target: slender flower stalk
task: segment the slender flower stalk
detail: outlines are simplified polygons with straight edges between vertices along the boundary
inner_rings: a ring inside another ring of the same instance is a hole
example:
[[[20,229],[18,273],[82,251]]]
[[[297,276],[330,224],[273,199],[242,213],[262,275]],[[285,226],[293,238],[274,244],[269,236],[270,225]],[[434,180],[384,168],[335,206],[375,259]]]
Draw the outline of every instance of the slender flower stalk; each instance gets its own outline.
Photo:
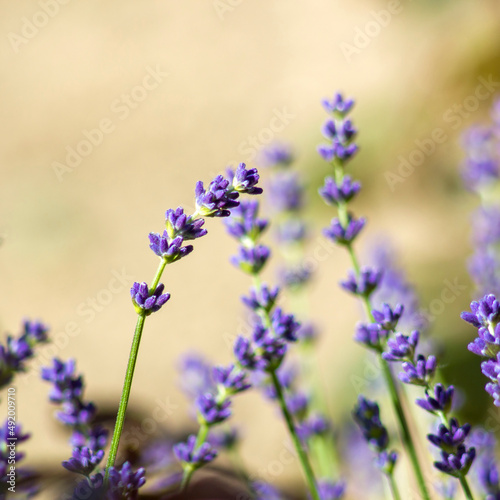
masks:
[[[239,364],[244,369],[257,370],[266,374],[280,407],[281,412],[300,461],[312,500],[320,500],[317,482],[306,450],[298,435],[297,428],[289,403],[285,397],[282,383],[277,372],[282,363],[288,348],[289,343],[297,341],[297,332],[300,326],[291,315],[284,314],[281,309],[275,307],[279,289],[272,289],[261,283],[260,273],[269,259],[270,251],[266,246],[259,244],[259,238],[269,223],[258,217],[258,202],[251,202],[241,204],[226,224],[228,232],[240,242],[239,253],[230,260],[234,265],[251,276],[254,281],[250,296],[243,299],[244,303],[256,316],[253,333],[251,339],[240,336],[235,342],[234,351]]]
[[[123,390],[119,405],[116,422],[105,472],[105,483],[109,478],[110,470],[115,462],[127,408],[143,329],[146,317],[160,309],[170,299],[170,294],[163,294],[164,286],[159,283],[166,265],[172,263],[189,254],[193,249],[192,245],[183,246],[184,241],[196,239],[205,235],[207,231],[202,228],[205,217],[226,217],[230,215],[232,209],[240,205],[237,200],[242,193],[251,194],[260,194],[263,189],[256,187],[259,177],[255,168],[247,170],[245,164],[241,163],[234,172],[229,168],[226,179],[221,175],[217,176],[206,190],[202,182],[198,182],[195,189],[196,203],[196,210],[191,216],[187,216],[181,207],[167,210],[165,219],[166,229],[162,235],[155,233],[150,233],[149,237],[151,250],[161,259],[159,266],[150,288],[144,283],[134,283],[131,291],[132,301],[138,317],[126,372]]]
[[[341,94],[336,94],[332,100],[323,100],[323,107],[332,115],[323,127],[323,135],[331,142],[318,147],[318,151],[325,161],[329,162],[333,168],[333,177],[326,178],[324,187],[319,191],[326,203],[336,206],[338,218],[332,219],[330,227],[324,230],[324,235],[339,245],[345,247],[351,259],[353,270],[346,281],[341,283],[343,288],[359,297],[363,304],[369,322],[375,324],[370,296],[376,289],[381,279],[382,270],[361,267],[354,249],[353,244],[366,222],[364,218],[357,219],[348,211],[348,203],[356,196],[360,189],[360,184],[345,175],[345,165],[358,151],[357,145],[353,142],[357,132],[350,119],[346,118],[354,105],[353,99],[344,99]],[[409,455],[420,491],[425,500],[430,498],[404,409],[401,403],[401,396],[389,366],[378,352],[383,374],[398,420],[404,445]]]

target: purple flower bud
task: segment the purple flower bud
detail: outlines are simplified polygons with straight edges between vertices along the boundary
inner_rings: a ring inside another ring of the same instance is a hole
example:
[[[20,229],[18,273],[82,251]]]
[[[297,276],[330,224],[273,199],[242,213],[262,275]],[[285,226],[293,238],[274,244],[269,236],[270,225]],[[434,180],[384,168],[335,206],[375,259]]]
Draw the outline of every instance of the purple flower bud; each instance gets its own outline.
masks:
[[[177,209],[167,209],[165,216],[166,230],[169,237],[172,240],[179,236],[183,238],[183,240],[191,240],[199,238],[207,234],[207,230],[201,228],[203,227],[205,221],[201,218],[193,221],[190,217],[186,216],[182,207],[178,207]]]
[[[380,412],[377,403],[369,400],[360,395],[356,406],[353,413],[353,417],[360,428],[366,441],[379,452],[387,448],[389,441],[388,432],[381,422],[380,417]]]
[[[187,255],[192,252],[194,246],[190,245],[182,248],[183,238],[179,236],[171,240],[166,229],[162,235],[155,233],[149,233],[150,247],[156,255],[164,259],[167,263],[171,263]]]
[[[274,309],[271,319],[272,328],[278,338],[286,340],[286,341],[293,342],[297,340],[296,334],[299,328],[300,328],[300,324],[296,321],[293,315],[284,314],[280,308]]]
[[[241,299],[244,304],[253,311],[258,312],[259,310],[263,310],[268,313],[272,310],[277,299],[279,292],[279,288],[277,287],[270,289],[267,285],[263,284],[259,289],[251,288],[249,296],[243,296]]]
[[[437,363],[435,356],[430,356],[426,359],[424,355],[419,354],[415,362],[410,361],[402,363],[403,372],[399,373],[399,379],[406,384],[418,385],[426,387],[432,380],[436,371]]]
[[[368,297],[378,286],[382,277],[382,270],[374,268],[365,267],[361,269],[359,278],[353,271],[349,271],[348,279],[340,282],[342,288],[354,294]]]
[[[337,114],[341,116],[344,116],[348,114],[354,106],[355,102],[352,98],[344,98],[340,92],[337,92],[332,99],[323,99],[322,104],[324,108],[327,112]]]
[[[67,461],[62,462],[63,467],[72,472],[86,476],[89,476],[101,461],[104,456],[104,450],[99,450],[95,453],[87,447],[73,449],[72,457]]]
[[[175,455],[180,461],[198,468],[216,459],[217,453],[209,443],[205,443],[195,450],[196,440],[196,435],[190,435],[186,442],[182,442],[175,445],[173,448]]]
[[[344,227],[338,218],[332,218],[330,227],[324,229],[323,234],[330,239],[341,245],[347,246],[351,244],[362,230],[366,222],[365,218],[355,219],[350,213],[349,215],[347,225]]]
[[[345,176],[342,180],[342,184],[337,184],[333,178],[329,177],[325,177],[325,186],[319,189],[319,193],[327,204],[333,205],[337,205],[340,203],[346,203],[353,199],[356,194],[360,191],[362,185],[358,182],[353,182],[350,176]]]
[[[199,181],[196,185],[195,192],[197,213],[204,217],[226,217],[230,215],[230,210],[239,205],[236,200],[239,196],[239,192],[229,189],[230,181],[225,179],[219,174],[210,184],[208,190],[205,190],[203,182]]]
[[[386,347],[387,351],[382,354],[383,359],[387,361],[395,361],[412,360],[418,343],[420,334],[415,330],[408,336],[406,336],[401,333],[396,333],[395,337],[388,340]]]
[[[381,310],[372,310],[372,314],[376,322],[385,330],[392,331],[396,329],[398,322],[402,315],[404,310],[404,306],[402,304],[398,304],[393,310],[388,304],[384,303],[382,306]]]
[[[256,186],[259,180],[259,175],[256,168],[248,169],[247,171],[245,163],[240,163],[236,170],[228,169],[228,178],[234,190],[239,193],[243,193],[253,195],[261,194],[263,192],[262,188]]]
[[[108,491],[106,499],[113,500],[120,500],[125,499],[136,500],[138,497],[138,489],[144,485],[146,481],[145,476],[145,469],[141,468],[134,472],[133,472],[131,464],[129,462],[125,462],[119,470],[117,467],[111,467],[109,471],[109,476]]]
[[[439,425],[437,434],[429,434],[427,437],[431,443],[447,453],[454,453],[460,445],[463,445],[465,440],[470,432],[471,427],[468,423],[460,427],[456,419],[452,418],[449,424],[449,428],[442,424]]]
[[[245,272],[249,274],[258,274],[263,268],[270,256],[270,249],[266,246],[262,245],[258,245],[251,248],[240,246],[238,255],[231,257],[231,263]]]
[[[470,448],[467,450],[465,446],[461,445],[458,449],[456,453],[447,453],[443,451],[441,452],[442,460],[439,462],[435,462],[434,465],[437,469],[444,473],[458,478],[466,475],[469,470],[476,455],[475,448]]]
[[[235,394],[243,391],[251,387],[245,372],[239,369],[232,364],[227,367],[215,367],[213,370],[213,378],[216,383],[222,385],[230,395]]]
[[[438,383],[434,388],[434,394],[432,397],[426,390],[426,395],[425,399],[417,399],[415,403],[425,410],[436,415],[436,412],[444,412],[445,414],[450,411],[453,399],[454,391],[454,387],[450,385],[447,390],[443,385]]]
[[[230,408],[231,402],[227,399],[219,401],[217,397],[209,393],[199,395],[196,401],[196,406],[201,419],[208,425],[216,424],[222,422],[231,416],[231,412]]]
[[[354,340],[363,344],[367,347],[372,349],[378,352],[382,352],[382,345],[381,341],[387,337],[388,333],[386,330],[382,329],[380,325],[371,323],[373,324],[358,324],[356,330],[354,337]]]
[[[159,310],[170,298],[170,293],[162,294],[164,288],[164,284],[159,284],[154,291],[149,292],[148,285],[144,282],[141,283],[135,282],[131,289],[131,295],[134,306],[137,313],[147,316]]]

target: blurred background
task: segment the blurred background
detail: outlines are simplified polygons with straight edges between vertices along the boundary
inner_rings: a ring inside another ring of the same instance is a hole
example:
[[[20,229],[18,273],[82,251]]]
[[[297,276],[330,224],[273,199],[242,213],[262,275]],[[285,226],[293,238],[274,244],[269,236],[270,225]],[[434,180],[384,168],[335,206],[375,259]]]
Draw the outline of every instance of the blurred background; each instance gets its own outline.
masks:
[[[447,343],[449,380],[479,395],[477,404],[465,407],[466,417],[479,422],[491,405],[482,388],[479,361],[465,349],[474,334],[458,317],[473,295],[464,260],[469,254],[470,213],[478,201],[462,187],[460,136],[469,125],[486,119],[500,84],[500,6],[497,1],[346,1],[288,2],[284,0],[209,0],[205,2],[26,0],[14,3],[3,0],[0,21],[0,106],[2,190],[0,198],[0,284],[0,323],[3,333],[17,333],[22,317],[39,318],[50,325],[54,342],[42,348],[29,373],[17,379],[19,420],[34,437],[23,445],[28,464],[38,470],[66,459],[70,453],[67,437],[53,418],[54,407],[47,403],[48,385],[38,380],[37,370],[54,356],[77,359],[87,385],[86,396],[113,412],[118,402],[136,317],[130,302],[129,287],[133,281],[152,281],[158,260],[148,247],[148,232],[162,232],[164,210],[182,205],[188,210],[193,207],[196,180],[210,181],[215,174],[242,161],[254,167],[258,150],[274,141],[291,142],[297,155],[297,166],[308,185],[308,214],[315,242],[333,214],[315,194],[329,170],[315,152],[325,115],[319,101],[340,90],[358,101],[353,116],[359,130],[360,154],[349,168],[365,187],[354,208],[369,219],[369,227],[357,245],[362,256],[370,255],[370,244],[381,236],[391,241],[402,267],[419,292],[424,309],[439,297],[447,281],[464,285],[431,323],[432,334]],[[232,360],[231,342],[244,324],[239,296],[246,292],[250,281],[227,262],[236,247],[218,219],[206,223],[210,235],[196,242],[194,254],[167,269],[163,280],[172,297],[164,310],[147,321],[131,397],[130,411],[148,416],[159,406],[169,406],[168,419],[161,423],[171,432],[181,432],[192,426],[187,402],[179,390],[176,368],[181,354],[196,349],[218,364]],[[356,302],[336,285],[350,265],[342,250],[334,249],[322,263],[311,287],[310,313],[321,327],[322,336],[316,358],[333,412],[340,416],[352,407],[357,393],[347,376],[362,372],[365,352],[351,340],[360,311]],[[243,455],[250,469],[259,469],[277,459],[287,437],[274,408],[255,391],[236,399],[234,415],[244,429]],[[281,486],[300,479],[294,462],[269,479]],[[418,157],[412,169],[400,166]],[[482,84],[481,99],[473,98]]]

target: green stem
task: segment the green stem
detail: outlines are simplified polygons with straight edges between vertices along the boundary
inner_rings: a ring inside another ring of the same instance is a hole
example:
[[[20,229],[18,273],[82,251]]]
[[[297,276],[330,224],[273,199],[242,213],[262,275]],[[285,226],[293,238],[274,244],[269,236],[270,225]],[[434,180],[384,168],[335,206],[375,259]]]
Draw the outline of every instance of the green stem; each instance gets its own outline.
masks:
[[[393,473],[391,473],[391,474],[387,476],[392,496],[394,500],[399,500],[401,499],[399,491]]]
[[[467,500],[474,500],[472,493],[468,484],[467,480],[465,476],[461,475],[459,478],[460,482]]]
[[[386,383],[389,390],[391,400],[399,421],[403,444],[406,448],[409,454],[418,484],[422,494],[425,500],[431,500],[426,486],[425,481],[420,465],[418,457],[409,427],[393,376],[388,364],[381,356],[380,358],[381,366]]]
[[[140,314],[137,321],[126,372],[124,384],[119,406],[114,430],[108,459],[106,466],[105,481],[107,481],[109,474],[109,469],[114,465],[117,453],[119,443],[124,424],[125,416],[131,389],[134,372],[140,343],[145,320],[145,314]]]
[[[284,418],[297,453],[313,500],[320,500],[315,477],[307,455],[297,434],[296,431],[292,416],[290,413],[285,400],[281,385],[275,371],[270,372],[272,382],[276,392],[282,413]]]
[[[109,469],[114,465],[122,432],[131,389],[134,372],[144,325],[146,317],[144,312],[138,316],[130,353],[121,397],[111,443],[110,450],[106,466],[105,475],[105,481],[107,482],[109,475]],[[161,259],[160,263],[155,276],[150,290],[154,291],[158,285],[165,267],[167,263],[166,259]]]

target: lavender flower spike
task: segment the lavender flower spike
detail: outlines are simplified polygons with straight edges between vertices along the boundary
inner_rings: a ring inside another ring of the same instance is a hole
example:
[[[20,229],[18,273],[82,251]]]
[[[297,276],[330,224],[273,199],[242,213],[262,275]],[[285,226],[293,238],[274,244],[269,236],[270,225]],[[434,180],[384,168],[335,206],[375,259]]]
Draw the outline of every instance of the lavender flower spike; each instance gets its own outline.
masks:
[[[363,228],[366,222],[365,218],[356,219],[349,213],[347,225],[345,227],[338,218],[332,219],[330,227],[324,229],[323,232],[324,235],[340,245],[349,246],[356,238]]]
[[[192,252],[194,246],[188,245],[182,248],[183,241],[183,237],[177,236],[172,241],[168,235],[168,233],[166,229],[162,235],[155,233],[149,233],[150,247],[156,255],[164,259],[167,263],[171,263],[187,255]]]
[[[256,186],[259,180],[259,175],[256,168],[248,169],[247,171],[245,163],[240,163],[235,172],[228,168],[228,177],[235,191],[242,193],[253,195],[261,194],[263,192],[262,188]]]
[[[186,240],[193,240],[201,237],[207,234],[207,230],[201,228],[205,222],[202,218],[194,220],[194,221],[184,213],[184,210],[181,206],[176,209],[169,209],[166,211],[165,218],[166,230],[169,237],[172,240],[179,236]]]
[[[431,396],[426,390],[426,395],[425,399],[417,399],[416,404],[425,410],[436,415],[439,412],[446,414],[450,411],[453,399],[454,391],[454,387],[450,385],[447,390],[442,384],[436,384],[434,388],[434,396]]]
[[[70,471],[87,476],[94,471],[94,470],[101,461],[104,456],[104,450],[99,450],[94,452],[87,447],[81,448],[75,448],[74,447],[72,457],[67,461],[62,462],[63,467]]]
[[[209,443],[205,443],[195,450],[196,440],[196,435],[190,435],[185,443],[178,443],[173,449],[176,456],[180,461],[191,466],[194,469],[198,468],[214,460],[218,453],[213,449]]]
[[[388,340],[387,343],[387,351],[382,354],[383,359],[387,361],[395,361],[412,360],[417,345],[419,340],[419,333],[416,329],[408,336],[406,336],[401,333],[396,333],[395,337]]]
[[[134,472],[132,470],[131,464],[126,461],[120,469],[113,467],[110,468],[109,475],[109,485],[106,500],[136,500],[138,497],[138,489],[144,485],[146,481],[144,468],[141,468]]]
[[[382,275],[382,270],[368,267],[361,268],[359,279],[354,271],[349,271],[348,279],[340,282],[341,285],[345,290],[357,295],[369,297],[371,293],[375,291],[381,281]]]
[[[145,282],[139,283],[135,282],[131,289],[132,300],[136,311],[139,315],[143,314],[147,316],[159,310],[170,298],[170,293],[163,294],[164,286],[163,284],[159,284],[154,291],[149,291],[148,286]]]
[[[331,177],[325,177],[325,186],[319,189],[319,193],[326,203],[330,205],[337,205],[340,203],[346,203],[352,200],[361,189],[361,185],[358,181],[353,182],[350,176],[346,175],[339,184]]]

